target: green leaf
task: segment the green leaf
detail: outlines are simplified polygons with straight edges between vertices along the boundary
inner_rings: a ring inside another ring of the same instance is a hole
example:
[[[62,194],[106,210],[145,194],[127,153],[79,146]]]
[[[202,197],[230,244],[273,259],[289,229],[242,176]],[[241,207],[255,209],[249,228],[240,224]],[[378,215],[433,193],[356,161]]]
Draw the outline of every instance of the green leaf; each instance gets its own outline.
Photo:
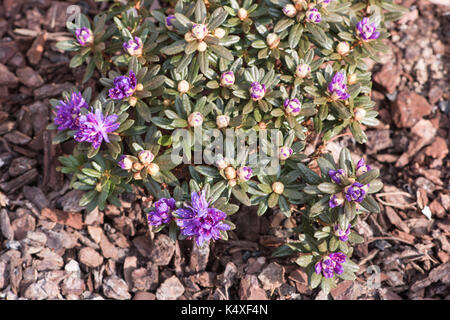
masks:
[[[298,167],[300,172],[300,174],[301,178],[307,182],[307,183],[316,185],[320,183],[321,181],[321,177],[320,179],[319,175],[309,168],[304,164],[302,163],[297,164]]]
[[[323,292],[327,295],[329,294],[332,289],[336,287],[336,285],[335,278],[327,278],[323,277],[321,283],[321,288]]]
[[[334,183],[328,182],[323,182],[317,186],[320,191],[324,193],[330,194],[334,194],[339,192],[341,191],[341,187]]]
[[[370,212],[377,213],[381,212],[379,206],[377,202],[373,197],[368,195],[364,199],[361,203],[361,207],[362,206]]]
[[[326,210],[328,209],[328,202],[329,198],[327,197],[322,197],[319,201],[315,203],[311,206],[309,214],[310,218],[316,217],[317,216],[321,214]]]
[[[236,199],[240,201],[243,204],[247,206],[250,206],[251,204],[250,200],[248,197],[248,196],[240,187],[236,186],[231,189],[232,193]]]
[[[309,279],[310,281],[310,287],[313,289],[317,287],[318,287],[322,280],[322,275],[320,274],[321,273],[317,274],[313,271],[312,270],[311,275]]]
[[[207,47],[210,47],[214,53],[227,60],[231,60],[230,61],[234,60],[234,58],[232,52],[224,47],[219,45],[210,45]]]
[[[300,266],[305,268],[309,265],[311,264],[313,256],[309,254],[310,255],[303,255],[299,257],[296,261],[296,263]]]
[[[100,178],[102,174],[99,172],[93,169],[89,168],[82,168],[81,170],[85,175],[96,178]]]
[[[370,183],[371,182],[375,179],[379,177],[380,174],[379,169],[373,169],[363,174],[357,178],[357,181],[365,185]]]

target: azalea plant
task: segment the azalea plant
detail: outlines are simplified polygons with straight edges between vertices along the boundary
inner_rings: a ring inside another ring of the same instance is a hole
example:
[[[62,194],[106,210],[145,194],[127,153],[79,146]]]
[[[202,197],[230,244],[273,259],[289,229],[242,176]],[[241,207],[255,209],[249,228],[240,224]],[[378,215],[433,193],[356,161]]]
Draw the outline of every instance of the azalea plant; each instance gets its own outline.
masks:
[[[359,144],[366,142],[365,127],[379,125],[371,96],[371,76],[365,59],[379,60],[377,54],[389,50],[382,40],[389,37],[384,23],[400,18],[405,10],[388,0],[359,1],[327,0],[160,1],[162,8],[152,9],[153,0],[114,1],[107,11],[95,16],[92,21],[82,14],[78,23],[68,22],[67,27],[75,38],[57,43],[59,49],[75,52],[70,63],[71,67],[85,67],[84,83],[93,76],[104,89],[98,92],[89,88],[63,93],[62,100],[51,100],[55,115],[49,129],[58,131],[53,143],[62,143],[72,138],[77,142],[72,155],[62,156],[60,171],[70,175],[72,188],[86,191],[79,203],[89,211],[97,207],[102,211],[107,204],[121,206],[120,194],[133,191],[132,185],[145,188],[154,203],[145,210],[150,228],[156,233],[167,228],[174,239],[193,239],[199,247],[215,240],[226,240],[235,227],[228,217],[238,212],[241,206],[256,206],[259,216],[271,210],[279,210],[288,217],[294,215],[299,221],[293,236],[274,252],[274,256],[296,255],[298,265],[308,270],[311,288],[319,286],[327,292],[334,287],[337,278],[354,279],[358,266],[351,261],[352,245],[365,240],[353,230],[360,214],[380,211],[373,195],[383,187],[378,172],[362,159],[355,163],[347,149],[343,149],[337,162],[324,148],[327,142],[347,130]],[[316,137],[320,142],[312,154],[305,154],[304,149]]]

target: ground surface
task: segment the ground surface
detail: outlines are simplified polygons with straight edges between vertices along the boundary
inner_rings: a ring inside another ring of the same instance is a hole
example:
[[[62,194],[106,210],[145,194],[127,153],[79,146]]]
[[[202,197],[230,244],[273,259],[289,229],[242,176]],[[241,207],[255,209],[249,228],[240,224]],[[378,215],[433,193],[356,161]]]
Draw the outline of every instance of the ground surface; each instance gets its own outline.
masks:
[[[306,277],[289,259],[271,259],[270,254],[292,231],[298,217],[286,219],[276,211],[258,219],[252,209],[236,215],[237,231],[228,242],[218,241],[205,250],[194,249],[189,241],[172,243],[165,234],[154,235],[149,233],[142,210],[149,202],[142,190],[136,190],[136,195],[124,195],[121,209],[109,207],[103,212],[84,213],[78,206],[79,192],[68,190],[68,180],[56,172],[56,156],[71,151],[71,144],[56,148],[51,143],[53,133],[44,130],[51,116],[48,98],[59,98],[61,92],[79,84],[84,70],[69,70],[68,65],[69,57],[55,49],[55,40],[63,38],[66,7],[75,1],[60,2],[49,0],[3,0],[0,7],[0,298],[55,299],[309,299],[449,299],[450,275],[450,204],[448,143],[450,131],[450,104],[448,72],[449,68],[450,8],[443,0],[424,1],[404,0],[400,3],[411,8],[402,21],[391,25],[392,38],[389,42],[393,53],[381,57],[382,63],[373,65],[375,84],[373,93],[382,123],[379,128],[366,130],[369,140],[368,146],[358,147],[348,135],[329,143],[328,148],[332,151],[347,145],[357,158],[364,154],[371,165],[381,169],[385,186],[380,198],[383,213],[364,217],[356,230],[368,241],[357,247],[353,258],[361,267],[357,282],[341,282],[328,297],[307,288]],[[99,5],[90,0],[80,3],[93,15],[99,10]],[[367,285],[378,278],[382,282],[379,288]],[[96,86],[93,79],[87,85]]]

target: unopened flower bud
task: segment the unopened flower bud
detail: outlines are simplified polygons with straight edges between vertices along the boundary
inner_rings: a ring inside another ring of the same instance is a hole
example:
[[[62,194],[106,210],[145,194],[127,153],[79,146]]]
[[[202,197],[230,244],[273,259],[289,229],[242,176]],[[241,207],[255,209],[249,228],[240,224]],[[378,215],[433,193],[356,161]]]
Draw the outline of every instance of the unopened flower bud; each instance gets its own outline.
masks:
[[[134,162],[133,165],[133,170],[136,171],[141,171],[144,167],[144,165],[143,164],[138,162]]]
[[[372,170],[371,166],[365,163],[365,162],[364,158],[361,158],[358,162],[356,168],[356,176],[358,177],[363,174],[371,170]]]
[[[245,166],[244,167],[240,167],[237,171],[237,175],[240,181],[244,182],[250,180],[253,174],[253,172],[252,168]]]
[[[226,31],[224,29],[220,28],[216,28],[213,33],[215,37],[219,38],[217,39],[221,39],[226,35]]]
[[[354,111],[354,116],[355,120],[360,121],[364,118],[366,114],[366,110],[363,108],[355,108]]]
[[[351,85],[356,83],[357,81],[357,74],[355,73],[348,75],[348,84]]]
[[[142,150],[138,152],[138,157],[142,164],[143,164],[146,166],[150,164],[154,159],[156,157],[148,150]]]
[[[226,159],[222,158],[216,161],[216,165],[220,171],[221,170],[227,168],[229,166],[229,162]]]
[[[208,34],[208,30],[205,24],[194,24],[191,31],[193,36],[198,40],[203,40]]]
[[[235,76],[233,71],[228,71],[221,74],[220,83],[221,86],[226,87],[231,87],[235,82]]]
[[[152,176],[156,176],[154,175],[158,174],[159,170],[160,170],[159,166],[155,163],[150,163],[147,167],[147,173],[151,175]]]
[[[236,186],[237,182],[236,179],[232,179],[228,181],[228,185],[231,187],[232,187]]]
[[[169,15],[165,20],[165,24],[167,29],[169,30],[173,30],[173,26],[172,21],[176,19],[177,18],[173,15]]]
[[[216,124],[218,128],[224,128],[228,127],[230,121],[230,117],[227,115],[218,115],[216,119]]]
[[[311,69],[309,65],[307,64],[301,64],[297,66],[296,71],[296,76],[302,79],[307,77],[311,71]]]
[[[131,96],[128,101],[129,101],[130,106],[135,106],[137,103],[137,98],[133,96]]]
[[[193,127],[197,127],[202,125],[204,117],[203,116],[200,112],[194,112],[190,114],[188,118],[188,122],[189,126]]]
[[[187,32],[184,37],[187,42],[191,42],[197,40],[195,36],[194,36],[192,32]]]
[[[77,29],[76,28],[75,33],[77,41],[81,46],[86,46],[92,44],[94,39],[93,34],[91,30],[85,27],[81,27],[83,28]]]
[[[340,206],[344,203],[344,197],[342,193],[337,193],[332,195],[329,201],[329,206],[330,208],[334,208]]]
[[[205,50],[206,52],[207,46],[206,42],[203,41],[198,43],[198,47],[197,48],[199,52],[204,52]]]
[[[282,194],[284,190],[284,186],[283,183],[279,182],[274,182],[272,185],[272,191],[277,194]]]
[[[236,177],[236,170],[232,167],[227,167],[225,170],[225,176],[228,180],[235,179]]]
[[[131,158],[125,155],[122,155],[119,160],[118,164],[122,169],[127,170],[131,170],[132,166],[133,166],[133,162]]]
[[[296,16],[297,12],[297,10],[294,5],[290,4],[287,4],[282,10],[284,14],[288,17],[292,18]]]
[[[189,83],[185,80],[183,80],[178,83],[178,92],[182,94],[183,94],[189,91],[190,87]]]
[[[349,52],[350,48],[350,46],[348,42],[342,41],[341,43],[340,41],[336,48],[338,53],[343,56],[347,54]]]
[[[136,172],[134,172],[133,177],[135,180],[142,180],[142,177],[140,171]]]
[[[138,83],[136,86],[136,91],[142,91],[144,87],[142,83]]]
[[[284,146],[279,149],[279,159],[281,160],[285,160],[289,158],[292,155],[293,151],[291,148]]]
[[[267,129],[267,124],[264,122],[260,122],[259,121],[258,126],[260,130],[264,130]]]
[[[265,85],[258,82],[253,82],[249,90],[250,92],[251,99],[255,101],[261,100],[265,95],[267,90]]]
[[[246,9],[242,8],[239,9],[237,14],[239,18],[242,22],[244,20],[248,17],[248,13]]]
[[[300,113],[301,109],[301,102],[296,98],[292,99],[287,99],[284,101],[284,105],[286,113],[289,115],[296,116]]]
[[[267,44],[271,49],[275,48],[279,45],[280,41],[280,37],[276,34],[274,33],[270,33],[269,35],[268,33],[266,40]]]
[[[306,21],[308,22],[315,23],[319,23],[321,20],[321,15],[317,8],[312,8],[306,12]]]
[[[143,51],[143,45],[142,40],[138,37],[134,37],[133,39],[127,40],[129,41],[123,43],[123,47],[125,51],[126,51],[132,56],[141,56]]]

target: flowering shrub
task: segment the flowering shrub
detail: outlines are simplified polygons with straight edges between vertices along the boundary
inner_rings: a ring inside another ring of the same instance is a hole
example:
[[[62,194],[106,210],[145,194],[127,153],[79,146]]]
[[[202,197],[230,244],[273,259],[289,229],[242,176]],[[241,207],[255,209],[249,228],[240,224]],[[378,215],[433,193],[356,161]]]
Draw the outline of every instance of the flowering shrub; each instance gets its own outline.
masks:
[[[119,194],[132,191],[132,185],[144,187],[155,201],[146,211],[149,225],[156,232],[168,227],[171,236],[192,239],[201,247],[212,240],[226,239],[234,226],[227,217],[239,211],[240,205],[257,207],[260,216],[270,208],[277,208],[287,216],[298,211],[301,222],[295,230],[296,239],[289,239],[273,255],[297,254],[297,264],[308,270],[311,288],[321,286],[327,293],[335,284],[336,278],[354,279],[358,266],[351,261],[352,245],[364,240],[353,231],[360,213],[380,211],[372,195],[382,188],[378,170],[366,165],[363,159],[354,164],[347,149],[342,150],[338,163],[320,146],[310,156],[302,152],[313,136],[320,137],[324,143],[348,128],[358,144],[366,142],[363,126],[378,126],[377,113],[371,100],[371,75],[365,62],[366,57],[377,60],[376,54],[388,50],[382,40],[388,37],[384,22],[399,18],[404,10],[388,0],[361,1],[329,0],[201,1],[161,1],[163,9],[150,10],[153,1],[115,1],[108,11],[98,15],[91,21],[82,14],[77,23],[68,22],[67,27],[75,39],[58,43],[57,48],[76,52],[70,63],[71,68],[87,64],[83,84],[97,71],[103,88],[94,98],[90,88],[63,94],[63,100],[51,100],[55,112],[54,123],[48,127],[58,131],[53,143],[60,143],[73,138],[78,142],[72,155],[61,157],[61,172],[71,175],[73,188],[87,191],[79,202],[89,210],[103,209],[107,203],[120,206]]]

